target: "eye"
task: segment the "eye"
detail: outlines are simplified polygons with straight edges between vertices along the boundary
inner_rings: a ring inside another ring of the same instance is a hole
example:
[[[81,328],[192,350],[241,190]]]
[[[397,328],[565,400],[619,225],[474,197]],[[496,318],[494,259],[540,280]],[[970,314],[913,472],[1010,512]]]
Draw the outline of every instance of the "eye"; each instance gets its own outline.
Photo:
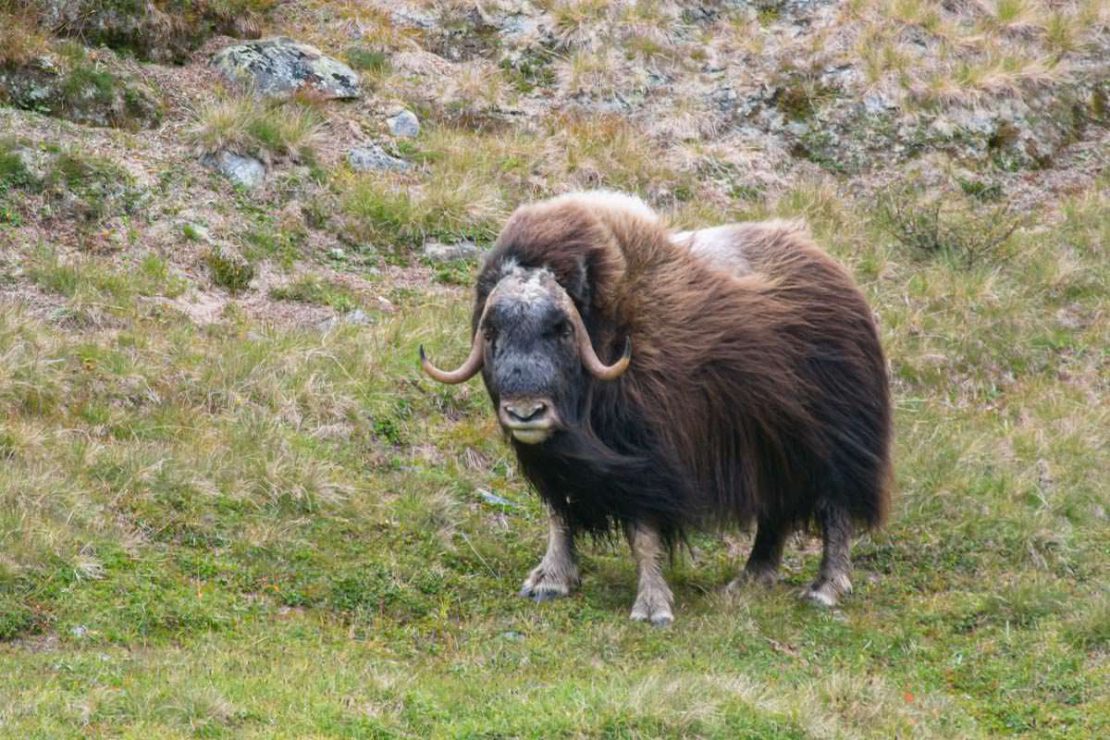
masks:
[[[497,329],[493,326],[487,323],[483,325],[482,330],[483,335],[486,341],[492,342],[496,339],[497,335]]]
[[[565,319],[560,319],[554,323],[549,331],[550,336],[558,338],[565,338],[571,335],[572,329],[570,322]]]

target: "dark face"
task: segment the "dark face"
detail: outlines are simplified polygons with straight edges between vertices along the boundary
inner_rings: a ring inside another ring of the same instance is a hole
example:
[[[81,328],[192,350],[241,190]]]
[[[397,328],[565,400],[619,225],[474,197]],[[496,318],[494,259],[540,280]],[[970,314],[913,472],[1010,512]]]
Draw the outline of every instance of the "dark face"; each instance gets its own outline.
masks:
[[[487,300],[487,306],[478,333],[484,345],[483,379],[497,410],[501,426],[518,441],[527,444],[539,444],[577,417],[577,409],[586,380],[576,342],[575,326],[569,311],[570,299],[548,270],[528,270],[516,268],[500,281]]]

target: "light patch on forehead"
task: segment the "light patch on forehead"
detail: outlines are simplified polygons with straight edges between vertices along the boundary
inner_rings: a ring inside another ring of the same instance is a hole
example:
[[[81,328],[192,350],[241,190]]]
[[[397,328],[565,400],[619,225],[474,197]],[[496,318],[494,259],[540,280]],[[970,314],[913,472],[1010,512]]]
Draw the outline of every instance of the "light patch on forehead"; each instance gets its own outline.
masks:
[[[507,298],[529,304],[539,303],[544,300],[553,300],[560,303],[569,298],[562,287],[548,268],[524,268],[513,262],[507,262],[502,271],[502,277],[490,294],[488,302]]]

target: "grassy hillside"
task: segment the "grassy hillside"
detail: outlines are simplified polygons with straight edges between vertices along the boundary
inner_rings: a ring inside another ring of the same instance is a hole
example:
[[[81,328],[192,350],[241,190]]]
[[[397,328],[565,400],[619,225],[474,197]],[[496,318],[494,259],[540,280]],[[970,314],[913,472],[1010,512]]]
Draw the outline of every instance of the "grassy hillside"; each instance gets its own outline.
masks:
[[[548,1],[531,8],[543,28],[517,40],[512,3],[436,3],[209,2],[193,4],[211,26],[239,7],[265,35],[290,34],[347,61],[363,75],[361,100],[258,102],[219,82],[206,63],[231,38],[188,38],[163,55],[123,44],[76,49],[33,3],[0,3],[4,29],[25,28],[0,70],[25,70],[38,53],[53,54],[69,75],[87,66],[160,96],[157,129],[94,125],[61,112],[0,106],[0,729],[5,737],[124,736],[582,737],[1105,736],[1110,733],[1110,406],[1108,401],[1110,180],[1106,173],[1107,12],[1098,3],[884,4]],[[499,434],[480,383],[443,387],[419,374],[415,348],[422,342],[443,361],[464,356],[473,261],[425,258],[427,241],[488,243],[516,202],[597,184],[638,192],[680,227],[773,216],[805,217],[820,242],[851,270],[876,309],[896,399],[896,488],[890,525],[855,544],[855,594],[828,612],[796,598],[817,570],[820,542],[800,535],[788,545],[782,585],[724,595],[752,541],[748,533],[695,536],[669,569],[678,621],[665,631],[630,622],[634,568],[621,542],[584,546],[582,590],[569,599],[536,606],[514,594],[545,545],[546,519]],[[261,188],[242,189],[201,164],[202,155],[228,150],[260,158],[268,172]],[[411,165],[404,171],[356,172],[346,151],[372,142]],[[385,121],[399,105],[417,112],[423,131],[414,139],[391,138]],[[883,114],[864,113],[870,95],[882,97]]]

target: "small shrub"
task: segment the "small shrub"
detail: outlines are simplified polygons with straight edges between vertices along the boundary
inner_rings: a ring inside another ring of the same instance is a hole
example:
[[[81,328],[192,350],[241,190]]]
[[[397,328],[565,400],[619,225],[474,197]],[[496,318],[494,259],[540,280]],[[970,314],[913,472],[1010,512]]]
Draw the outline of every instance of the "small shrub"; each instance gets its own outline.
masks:
[[[316,135],[320,122],[319,115],[313,109],[293,104],[294,105],[263,106],[262,110],[248,122],[246,132],[250,139],[265,152],[284,156],[307,157],[310,150],[309,145]]]
[[[1000,256],[1000,249],[1024,221],[1005,203],[988,208],[950,190],[931,194],[911,185],[882,194],[878,203],[878,223],[900,243],[916,256],[923,258],[942,256],[953,258],[968,266],[986,259]]]
[[[959,184],[961,189],[965,194],[981,201],[994,202],[1000,201],[1003,195],[1002,185],[996,182],[985,182],[981,180],[969,179],[959,179]]]
[[[205,260],[211,272],[214,283],[227,289],[234,294],[246,290],[254,276],[254,266],[241,255],[226,245],[218,245],[210,249],[205,256]]]
[[[77,122],[134,130],[156,126],[161,121],[162,113],[161,105],[151,92],[131,80],[125,79],[99,66],[82,60],[75,63],[60,83],[60,97],[53,106],[55,115]]]
[[[110,53],[90,57],[83,46],[75,42],[62,42],[49,45],[44,42],[36,52],[21,62],[0,63],[0,98],[5,104],[88,125],[136,130],[156,126],[160,121],[163,113],[161,101],[155,93],[115,63]],[[6,21],[0,10],[0,25]]]
[[[786,71],[779,80],[778,89],[772,101],[788,120],[803,121],[811,119],[821,107],[835,97],[835,89],[821,82],[820,78],[813,72],[793,69]]]

